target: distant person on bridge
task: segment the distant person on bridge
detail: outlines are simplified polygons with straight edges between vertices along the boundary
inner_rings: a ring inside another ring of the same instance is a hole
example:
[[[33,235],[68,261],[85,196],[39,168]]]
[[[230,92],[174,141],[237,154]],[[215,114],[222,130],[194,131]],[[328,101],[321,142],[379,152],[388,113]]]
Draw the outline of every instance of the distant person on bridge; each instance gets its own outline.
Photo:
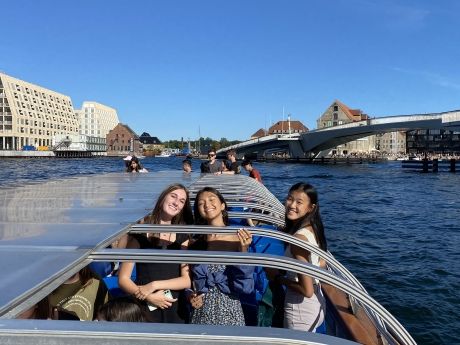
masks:
[[[262,180],[261,176],[258,170],[253,167],[251,162],[252,161],[244,159],[242,163],[242,167],[248,172],[249,172],[249,176],[257,180],[258,182],[263,183]]]

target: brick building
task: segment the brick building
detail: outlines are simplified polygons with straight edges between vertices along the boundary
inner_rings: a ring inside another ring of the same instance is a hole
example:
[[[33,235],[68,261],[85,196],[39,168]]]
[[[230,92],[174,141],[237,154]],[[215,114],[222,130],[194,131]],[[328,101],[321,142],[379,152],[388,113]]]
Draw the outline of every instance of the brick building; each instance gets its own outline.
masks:
[[[106,139],[107,145],[107,156],[122,156],[132,154],[139,156],[143,153],[142,145],[139,140],[139,136],[127,125],[120,123],[112,130],[108,132]]]

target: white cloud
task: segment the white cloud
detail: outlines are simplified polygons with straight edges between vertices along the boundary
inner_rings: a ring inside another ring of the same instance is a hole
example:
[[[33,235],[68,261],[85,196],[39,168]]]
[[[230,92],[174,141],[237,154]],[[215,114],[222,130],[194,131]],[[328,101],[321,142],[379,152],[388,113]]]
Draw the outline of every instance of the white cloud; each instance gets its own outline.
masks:
[[[393,67],[392,70],[406,74],[410,74],[411,75],[420,77],[433,84],[439,86],[447,88],[455,89],[456,90],[460,90],[460,84],[452,81],[448,78],[437,73],[428,72],[428,71],[413,70],[396,67]]]

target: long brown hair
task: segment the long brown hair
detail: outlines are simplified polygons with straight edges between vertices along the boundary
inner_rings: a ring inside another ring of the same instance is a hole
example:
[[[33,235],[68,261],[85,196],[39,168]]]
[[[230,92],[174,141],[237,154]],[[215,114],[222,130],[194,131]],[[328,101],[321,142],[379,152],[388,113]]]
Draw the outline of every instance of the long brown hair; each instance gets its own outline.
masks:
[[[166,197],[170,193],[176,190],[180,189],[184,190],[186,194],[186,198],[185,203],[181,211],[175,216],[171,219],[171,224],[185,224],[189,225],[193,224],[193,217],[190,200],[189,192],[185,186],[181,184],[177,183],[169,186],[162,192],[158,198],[155,206],[150,216],[150,224],[159,224],[160,222],[161,210]]]

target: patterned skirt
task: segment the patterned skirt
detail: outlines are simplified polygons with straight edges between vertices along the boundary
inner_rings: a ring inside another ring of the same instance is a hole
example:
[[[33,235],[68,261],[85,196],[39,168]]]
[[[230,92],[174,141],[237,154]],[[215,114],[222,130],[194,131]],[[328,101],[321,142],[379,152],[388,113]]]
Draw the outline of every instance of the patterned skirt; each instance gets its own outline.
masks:
[[[192,310],[191,324],[222,325],[245,326],[245,320],[240,300],[236,297],[222,293],[217,287],[212,287],[203,297],[203,305],[201,308]],[[218,265],[210,264],[207,269],[212,272],[222,271],[225,270],[225,265]]]

